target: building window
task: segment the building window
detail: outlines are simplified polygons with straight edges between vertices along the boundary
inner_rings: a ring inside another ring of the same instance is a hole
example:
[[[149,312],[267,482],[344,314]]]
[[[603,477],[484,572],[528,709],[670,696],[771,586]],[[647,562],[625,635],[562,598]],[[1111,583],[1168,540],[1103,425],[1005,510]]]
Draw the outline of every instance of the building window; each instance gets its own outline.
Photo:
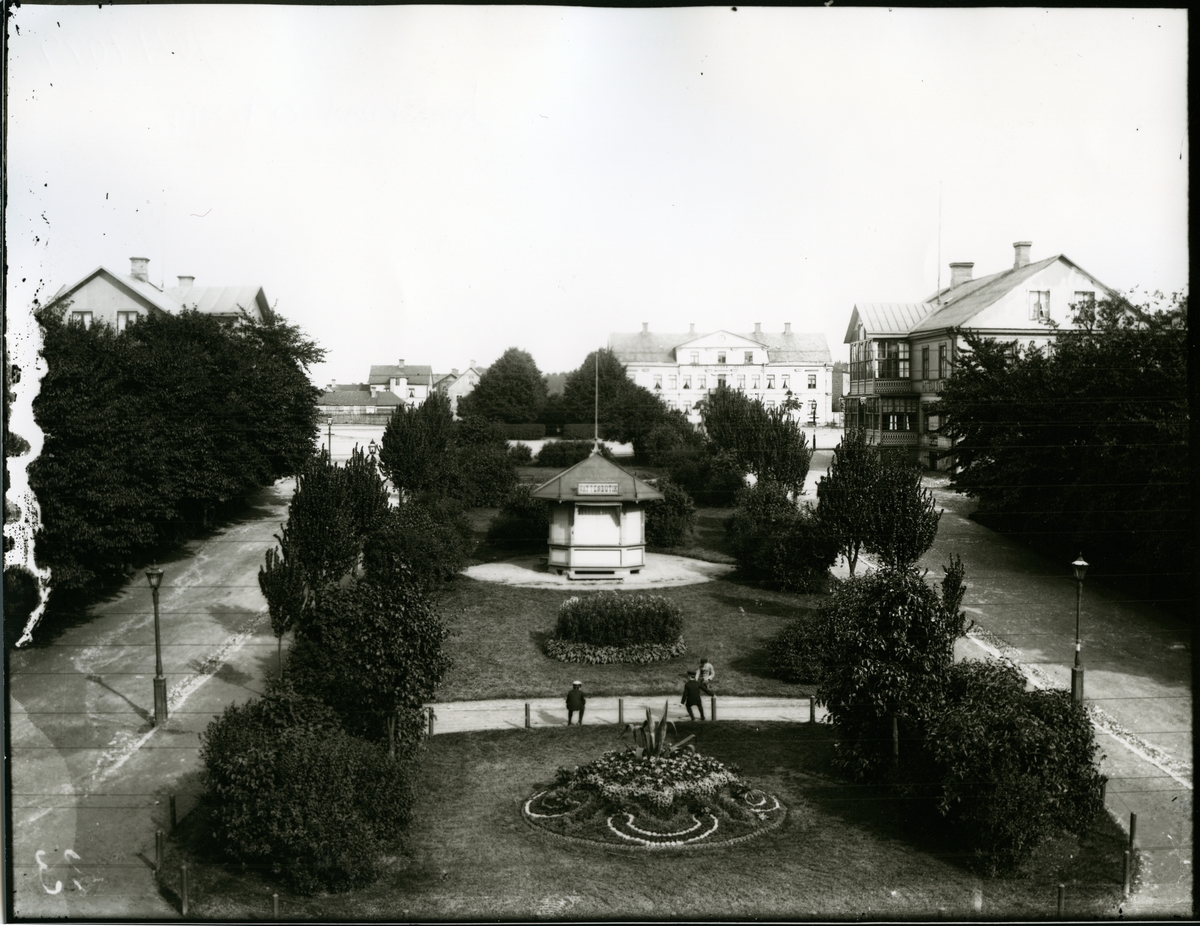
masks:
[[[933,434],[939,430],[940,420],[940,416],[933,414],[926,414],[925,419],[925,429],[926,433]]]
[[[1073,321],[1079,321],[1080,315],[1080,311],[1085,308],[1091,310],[1089,314],[1094,316],[1095,302],[1095,291],[1076,291],[1074,294],[1074,300],[1072,306],[1072,313]]]
[[[718,389],[722,388],[726,386],[726,376],[723,374],[717,374],[717,387]]]
[[[810,373],[807,377],[808,382],[807,385],[809,389],[816,389],[817,385],[817,377],[815,373]]]
[[[413,388],[409,388],[408,391],[408,397],[410,398],[414,398],[415,396],[415,391]]]
[[[877,347],[876,374],[877,378],[886,379],[906,379],[910,377],[909,360],[910,347],[907,341],[890,339],[879,341]]]
[[[880,428],[884,431],[914,431],[916,422],[917,400],[909,398],[882,398],[880,402]]]
[[[699,375],[697,378],[697,388],[702,390],[706,388],[706,377],[703,375]]]
[[[744,364],[754,364],[754,356],[753,351],[744,351]]]
[[[661,374],[654,374],[654,388],[657,390],[661,390],[662,386],[662,378]]]
[[[941,344],[938,348],[938,377],[944,379],[950,376],[949,360],[947,354],[947,345]]]
[[[766,379],[767,385],[767,390],[773,390],[775,387],[775,379],[774,375],[767,375]]]
[[[754,375],[751,380],[752,384],[752,389],[756,391],[760,390],[760,384],[761,380],[759,375]]]
[[[71,323],[79,324],[86,328],[90,328],[93,321],[93,313],[89,311],[75,311],[71,313],[70,320]]]
[[[684,390],[688,390],[692,387],[690,386],[691,380],[690,376],[684,376],[683,379],[682,387]]]
[[[726,364],[726,352],[718,352],[717,357],[717,364]]]
[[[668,385],[669,389],[673,390],[677,389],[677,377],[674,375],[670,375],[668,378]]]
[[[930,354],[928,345],[927,346],[922,347],[922,358],[921,379],[929,379],[929,368]]]
[[[1029,291],[1029,320],[1046,321],[1050,319],[1050,291]]]
[[[782,389],[787,390],[789,389],[789,375],[782,375],[781,377]]]
[[[738,375],[736,379],[737,386],[736,386],[739,391],[744,391],[745,389],[746,379],[745,375]]]
[[[699,352],[693,350],[690,354],[690,361],[692,365],[699,364]]]
[[[137,322],[138,314],[136,311],[121,311],[117,313],[117,331],[123,331],[129,326]]]

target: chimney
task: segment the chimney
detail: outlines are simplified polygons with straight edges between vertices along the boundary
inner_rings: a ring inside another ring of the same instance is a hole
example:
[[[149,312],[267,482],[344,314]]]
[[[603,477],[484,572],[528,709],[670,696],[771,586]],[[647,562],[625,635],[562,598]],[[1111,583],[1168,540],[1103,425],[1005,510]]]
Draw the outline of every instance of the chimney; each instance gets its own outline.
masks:
[[[791,323],[787,322],[784,326],[784,335],[791,335]]]
[[[144,282],[149,282],[148,277],[148,267],[149,259],[141,257],[131,257],[131,277]]]
[[[194,283],[194,276],[189,276],[179,275],[178,280],[179,288],[185,291],[191,288]]]
[[[474,358],[470,360],[470,365],[472,368],[477,366],[477,362]]]
[[[402,371],[405,366],[405,362],[404,358],[399,358],[398,361],[398,366]]]
[[[458,368],[452,368],[451,373],[451,375],[456,376],[457,376],[459,372]]]
[[[761,335],[762,331],[760,322],[756,322],[754,332],[757,335]]]
[[[971,281],[972,277],[973,262],[954,262],[949,264],[951,271],[951,289],[967,282]],[[1026,264],[1029,258],[1026,254]]]
[[[695,331],[695,325],[694,323],[690,323],[690,328],[689,333],[694,335]]]
[[[648,333],[648,323],[644,322],[642,324],[642,333]]]
[[[1033,243],[1029,241],[1019,241],[1012,244],[1015,250],[1014,269],[1018,269],[1022,267],[1027,266],[1030,262],[1030,249]]]

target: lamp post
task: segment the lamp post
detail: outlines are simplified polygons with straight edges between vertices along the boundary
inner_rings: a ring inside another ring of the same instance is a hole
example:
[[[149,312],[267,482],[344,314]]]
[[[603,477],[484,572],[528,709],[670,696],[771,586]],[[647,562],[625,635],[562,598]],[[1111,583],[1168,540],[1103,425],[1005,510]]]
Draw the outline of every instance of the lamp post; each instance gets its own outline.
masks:
[[[368,452],[373,465],[374,465],[377,452],[379,447],[373,438],[368,446]]]
[[[330,462],[332,462],[332,438],[331,434],[332,420],[332,416],[327,416],[327,450]]]
[[[1083,559],[1082,552],[1072,566],[1077,585],[1077,596],[1074,664],[1072,670],[1072,700],[1082,707],[1084,686],[1084,668],[1081,663],[1080,620],[1082,584],[1089,564]]]
[[[163,571],[154,564],[145,572],[152,591],[154,614],[154,624],[156,659],[156,674],[153,682],[154,698],[154,725],[159,726],[166,722],[168,718],[166,688],[166,682],[163,673],[161,654],[159,610],[159,590],[163,576]]]

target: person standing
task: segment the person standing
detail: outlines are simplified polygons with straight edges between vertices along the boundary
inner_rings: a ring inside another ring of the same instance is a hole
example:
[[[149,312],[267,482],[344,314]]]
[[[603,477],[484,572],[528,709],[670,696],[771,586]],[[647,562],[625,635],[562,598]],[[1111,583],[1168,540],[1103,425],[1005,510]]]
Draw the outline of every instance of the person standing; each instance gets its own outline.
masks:
[[[689,680],[685,683],[682,701],[686,708],[690,719],[694,720],[693,708],[698,707],[701,721],[705,720],[703,701],[701,696],[702,692],[711,696],[712,694],[700,677],[700,672],[698,669]]]
[[[568,710],[568,725],[571,725],[573,715],[578,711],[579,717],[579,725],[582,725],[586,698],[581,689],[582,681],[575,680],[572,687],[566,696],[566,706]]]

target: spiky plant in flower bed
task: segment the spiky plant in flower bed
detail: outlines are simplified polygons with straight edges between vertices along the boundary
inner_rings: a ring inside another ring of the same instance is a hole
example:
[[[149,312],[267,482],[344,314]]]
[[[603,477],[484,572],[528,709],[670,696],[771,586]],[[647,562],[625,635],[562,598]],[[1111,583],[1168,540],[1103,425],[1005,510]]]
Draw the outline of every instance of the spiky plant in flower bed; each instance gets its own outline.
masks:
[[[627,724],[620,737],[631,735],[633,743],[574,769],[560,768],[552,785],[534,794],[523,806],[523,817],[536,827],[564,837],[632,848],[665,850],[723,844],[748,839],[775,828],[787,813],[778,799],[754,788],[739,776],[737,768],[696,752],[691,736],[673,743],[667,734],[675,732],[665,704],[662,718],[656,724],[648,707],[645,721],[637,728]]]

